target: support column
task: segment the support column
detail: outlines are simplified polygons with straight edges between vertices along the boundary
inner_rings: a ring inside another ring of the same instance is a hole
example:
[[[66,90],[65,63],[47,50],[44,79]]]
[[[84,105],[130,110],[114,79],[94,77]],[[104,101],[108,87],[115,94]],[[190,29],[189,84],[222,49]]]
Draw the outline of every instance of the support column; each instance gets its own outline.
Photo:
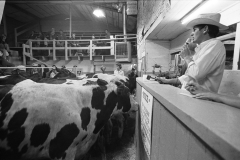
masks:
[[[3,17],[4,29],[4,34],[7,35],[7,26],[5,13],[3,13]]]
[[[72,8],[71,5],[69,5],[69,11],[70,13],[69,13],[69,17],[71,18],[69,20],[70,21],[70,24],[69,24],[70,28],[69,28],[69,39],[71,39],[71,34],[72,34],[72,13],[71,13],[71,9]],[[69,56],[71,56],[71,52],[73,50],[69,49]],[[64,53],[67,54],[67,53]],[[65,51],[66,52],[66,51]]]
[[[238,66],[240,51],[240,23],[238,23],[236,28],[236,32],[235,43],[234,48],[233,63],[233,70],[238,70],[238,69],[240,66]]]
[[[72,30],[72,16],[71,9],[71,5],[69,5],[69,10],[70,14],[69,12],[70,16],[70,24],[69,27],[70,25],[69,31],[69,35],[70,33],[69,37],[71,38]]]
[[[126,35],[127,34],[126,31],[126,4],[123,4],[123,8],[122,12],[123,16],[123,34]],[[124,42],[128,42],[126,41],[128,40],[124,39]],[[126,37],[125,35],[124,38],[127,38]]]

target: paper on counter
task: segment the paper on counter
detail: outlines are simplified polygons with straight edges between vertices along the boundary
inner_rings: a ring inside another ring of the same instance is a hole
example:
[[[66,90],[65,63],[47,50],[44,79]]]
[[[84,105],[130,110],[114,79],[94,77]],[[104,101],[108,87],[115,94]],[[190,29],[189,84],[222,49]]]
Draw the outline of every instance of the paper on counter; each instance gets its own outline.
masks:
[[[179,94],[193,98],[195,96],[193,95],[185,89],[181,89]]]
[[[179,93],[179,94],[193,98],[195,96],[190,94],[190,93]]]

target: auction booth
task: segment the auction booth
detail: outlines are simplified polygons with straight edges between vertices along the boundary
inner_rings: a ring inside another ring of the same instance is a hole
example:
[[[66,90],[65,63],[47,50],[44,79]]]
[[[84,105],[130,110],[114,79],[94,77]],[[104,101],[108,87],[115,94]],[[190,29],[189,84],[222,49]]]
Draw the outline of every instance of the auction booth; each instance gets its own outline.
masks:
[[[240,92],[240,73],[239,69],[240,37],[240,1],[215,0],[183,1],[174,1],[162,0],[160,4],[154,4],[159,6],[160,9],[148,14],[147,10],[150,6],[143,2],[138,4],[140,11],[139,19],[145,22],[138,25],[138,44],[139,69],[143,77],[137,78],[137,101],[140,107],[137,115],[136,134],[136,152],[137,160],[216,160],[224,159],[229,160],[240,160],[240,130],[239,126],[240,120],[240,109],[229,106],[224,104],[211,101],[192,98],[190,93],[177,87],[164,84],[160,84],[156,81],[146,79],[146,75],[157,76],[157,72],[170,71],[174,72],[178,70],[178,63],[176,58],[183,45],[190,36],[192,30],[187,29],[184,21],[188,18],[192,18],[197,15],[203,13],[221,13],[221,23],[229,27],[228,31],[221,31],[221,33],[217,38],[224,43],[226,50],[226,58],[224,75],[219,89],[219,93],[224,94],[232,94],[237,96]],[[155,66],[160,66],[160,69],[156,70]]]

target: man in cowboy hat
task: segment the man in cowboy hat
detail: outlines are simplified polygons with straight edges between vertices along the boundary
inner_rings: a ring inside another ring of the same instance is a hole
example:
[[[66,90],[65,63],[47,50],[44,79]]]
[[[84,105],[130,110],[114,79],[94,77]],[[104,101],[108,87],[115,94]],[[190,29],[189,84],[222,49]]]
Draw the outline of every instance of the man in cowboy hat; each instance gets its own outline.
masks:
[[[182,51],[181,50],[180,56],[186,61],[187,65],[187,69],[184,75],[176,79],[169,80],[165,80],[159,79],[164,83],[170,83],[181,84],[184,89],[188,82],[193,81],[197,82],[200,85],[207,90],[214,92],[217,92],[221,82],[225,66],[226,50],[223,43],[215,38],[219,32],[219,30],[224,30],[229,27],[222,25],[224,24],[219,23],[221,15],[218,13],[212,13],[208,14],[202,14],[188,22],[187,27],[194,29],[191,35],[193,42],[197,44],[197,48],[191,47],[195,45],[185,44]]]

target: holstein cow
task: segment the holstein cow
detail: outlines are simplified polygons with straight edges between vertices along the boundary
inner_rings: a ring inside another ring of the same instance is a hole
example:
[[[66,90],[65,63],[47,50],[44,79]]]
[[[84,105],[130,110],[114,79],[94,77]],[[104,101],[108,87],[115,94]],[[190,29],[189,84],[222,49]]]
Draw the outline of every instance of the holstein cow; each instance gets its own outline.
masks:
[[[129,89],[119,81],[108,83],[103,80],[98,79],[97,84],[82,86],[75,84],[56,84],[36,83],[30,80],[25,80],[8,89],[10,90],[1,101],[0,116],[0,159],[3,160],[16,159],[20,158],[25,159],[42,159],[46,158],[55,159],[67,159],[65,160],[81,159],[83,155],[87,152],[97,139],[100,130],[105,125],[112,114],[117,111],[128,112],[131,107],[131,103]]]

